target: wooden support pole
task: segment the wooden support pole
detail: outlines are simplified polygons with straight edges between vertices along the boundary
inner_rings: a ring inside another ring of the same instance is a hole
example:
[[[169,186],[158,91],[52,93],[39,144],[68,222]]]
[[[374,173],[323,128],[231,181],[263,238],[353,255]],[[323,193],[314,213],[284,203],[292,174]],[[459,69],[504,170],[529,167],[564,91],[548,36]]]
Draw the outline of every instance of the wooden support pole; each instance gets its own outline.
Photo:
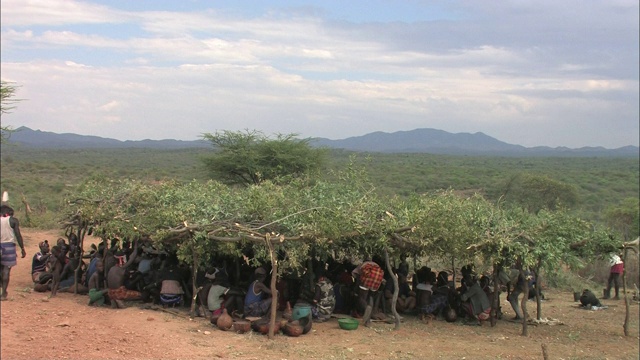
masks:
[[[277,260],[274,253],[274,249],[268,232],[265,236],[265,241],[269,250],[272,268],[272,275],[270,285],[270,289],[272,294],[271,303],[271,307],[269,327],[268,337],[271,341],[274,337],[275,333],[275,327],[277,308],[277,300],[278,296],[276,287],[277,275],[278,268],[277,267]]]
[[[391,308],[395,321],[395,330],[400,330],[400,317],[397,311],[396,307],[396,303],[398,298],[399,292],[399,288],[398,277],[393,272],[390,262],[387,248],[385,246],[384,250],[386,267],[390,274],[390,278],[391,278],[394,284],[394,292],[392,297]]]
[[[624,298],[625,302],[625,319],[623,327],[624,333],[625,336],[629,336],[630,309],[628,296],[627,295],[626,285],[627,259],[628,251],[629,247],[625,247],[623,254],[623,266],[624,266],[622,275],[623,293]]]
[[[198,258],[194,244],[192,247],[193,258],[192,271],[192,278],[193,298],[191,304],[189,316],[194,319],[195,315],[196,302],[195,300],[199,290],[197,287],[197,281],[198,262]]]
[[[494,264],[493,269],[493,284],[494,288],[493,290],[494,294],[493,299],[491,306],[491,313],[490,322],[492,328],[496,325],[496,319],[500,305],[499,298],[499,268],[497,264]]]
[[[521,307],[523,315],[522,322],[522,336],[528,336],[528,315],[527,306],[529,286],[528,285],[528,281],[526,277],[525,272],[522,265],[519,266],[520,275],[523,279],[524,284],[523,285],[523,296],[521,302]]]

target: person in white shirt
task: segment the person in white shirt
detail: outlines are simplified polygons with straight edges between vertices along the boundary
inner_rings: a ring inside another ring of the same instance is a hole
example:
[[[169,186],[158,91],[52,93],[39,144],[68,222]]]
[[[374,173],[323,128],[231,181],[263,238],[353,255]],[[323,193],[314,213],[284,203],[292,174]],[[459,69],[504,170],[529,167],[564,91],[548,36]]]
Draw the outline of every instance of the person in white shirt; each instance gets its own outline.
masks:
[[[14,210],[7,205],[1,205],[0,210],[0,259],[1,269],[2,291],[0,298],[3,301],[8,299],[8,295],[7,290],[10,278],[10,274],[11,268],[17,264],[16,243],[21,249],[21,257],[26,258],[26,253],[20,231],[18,218],[13,218]]]

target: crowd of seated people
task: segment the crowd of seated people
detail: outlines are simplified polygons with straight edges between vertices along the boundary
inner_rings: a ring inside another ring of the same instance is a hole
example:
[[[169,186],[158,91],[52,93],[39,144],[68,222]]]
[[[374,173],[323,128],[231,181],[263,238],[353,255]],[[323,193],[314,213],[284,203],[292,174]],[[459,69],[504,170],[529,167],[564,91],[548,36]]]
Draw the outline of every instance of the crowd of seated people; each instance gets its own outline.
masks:
[[[89,253],[82,256],[75,233],[57,240],[54,255],[46,239],[39,244],[40,251],[34,254],[32,262],[32,277],[36,291],[50,291],[54,285],[54,278],[58,278],[57,290],[88,294],[90,306],[110,305],[115,308],[126,307],[125,301],[151,302],[167,307],[182,307],[197,298],[199,315],[214,319],[226,309],[231,315],[252,318],[269,316],[274,296],[277,310],[286,311],[297,305],[310,306],[310,316],[317,322],[327,321],[334,313],[364,318],[367,322],[373,319],[385,320],[391,315],[396,284],[379,256],[356,264],[346,261],[338,262],[332,259],[326,261],[310,260],[307,268],[282,274],[278,279],[275,292],[271,292],[269,267],[236,266],[234,275],[229,272],[225,263],[221,266],[212,266],[198,274],[197,283],[194,287],[190,269],[179,262],[176,255],[160,251],[141,241],[130,242],[113,239],[108,249],[105,241],[92,246]],[[460,268],[461,278],[458,288],[453,282],[451,274],[445,270],[437,272],[424,265],[411,274],[404,253],[392,274],[397,277],[398,295],[394,306],[399,314],[414,314],[427,322],[437,318],[453,322],[462,317],[467,323],[480,324],[490,318],[492,304],[496,295],[490,277],[478,277],[471,265]],[[523,278],[518,271],[501,271],[498,278],[501,286],[507,285],[508,298],[518,319],[522,317],[518,301],[525,280],[535,287],[535,276],[528,271]],[[51,267],[53,256],[62,263],[57,275]],[[192,297],[193,288],[197,289],[197,296]],[[502,312],[497,309],[497,317]]]

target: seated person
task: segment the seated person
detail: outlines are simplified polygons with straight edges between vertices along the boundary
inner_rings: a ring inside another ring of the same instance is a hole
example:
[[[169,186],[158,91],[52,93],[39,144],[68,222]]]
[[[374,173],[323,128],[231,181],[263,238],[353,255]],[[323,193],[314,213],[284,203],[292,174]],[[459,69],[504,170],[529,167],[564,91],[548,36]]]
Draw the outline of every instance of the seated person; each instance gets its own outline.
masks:
[[[399,263],[397,272],[400,274],[404,274],[406,278],[409,274],[409,265],[406,259],[407,257],[406,253],[402,253],[400,256],[400,263]]]
[[[91,259],[88,266],[87,267],[85,279],[85,284],[88,288],[88,282],[93,274],[96,270],[96,265],[98,261],[102,261],[103,252],[95,252],[94,255]],[[103,269],[104,267],[104,261],[103,263]]]
[[[42,285],[46,284],[52,280],[53,276],[48,270],[48,261],[51,254],[49,245],[47,240],[43,240],[45,241],[39,243],[39,247],[40,251],[34,254],[32,261],[32,278],[33,282],[37,285]],[[46,287],[43,288],[46,290]]]
[[[271,307],[272,300],[270,296],[272,295],[271,290],[263,283],[266,278],[266,269],[260,267],[255,270],[255,280],[250,284],[245,298],[244,307],[244,317],[263,317],[268,313]]]
[[[65,239],[63,238],[58,238],[57,240],[57,244],[55,245],[59,246],[60,250],[61,258],[63,258],[65,259],[64,263],[66,264],[68,261],[67,259],[66,261],[69,251],[69,247],[66,243]]]
[[[112,306],[120,307],[124,307],[123,300],[137,300],[141,299],[141,293],[137,291],[127,289],[124,285],[128,269],[134,262],[137,256],[137,241],[136,241],[134,250],[130,259],[125,263],[112,266],[109,270],[107,277],[108,296],[112,300]]]
[[[227,282],[226,274],[218,272],[215,277],[212,281],[212,285],[209,289],[207,299],[207,306],[208,310],[212,313],[212,318],[216,318],[223,313],[223,309],[225,309],[224,296],[228,293],[229,289]]]
[[[75,253],[69,253],[68,261],[64,266],[60,275],[60,282],[59,286],[60,290],[74,291],[76,269],[80,266],[78,277],[78,282],[77,293],[85,294],[88,292],[88,288],[83,284],[81,277],[86,268],[86,264],[78,258],[78,254],[74,252]]]
[[[88,284],[89,290],[88,294],[89,296],[89,305],[98,306],[104,305],[109,290],[104,288],[104,266],[102,260],[98,260],[96,264],[96,269],[89,280]]]
[[[476,279],[474,275],[465,275],[463,280],[467,289],[465,293],[461,295],[462,305],[470,317],[478,320],[478,324],[490,318],[491,305],[487,296]]]
[[[312,304],[312,317],[319,322],[329,320],[335,308],[336,300],[334,295],[332,282],[326,277],[322,271],[318,271],[318,280],[315,286],[315,293]]]
[[[592,292],[588,289],[584,289],[582,294],[579,300],[583,307],[591,308],[592,307],[602,307],[602,305],[593,292]]]
[[[184,290],[181,284],[181,276],[176,264],[173,261],[163,272],[161,276],[160,303],[165,306],[169,305],[174,306],[183,302]]]
[[[396,310],[401,313],[407,312],[415,309],[416,305],[416,293],[412,291],[407,281],[407,277],[405,273],[398,271],[398,282],[399,290],[398,297],[396,303]],[[388,281],[386,285],[385,292],[385,299],[387,303],[387,307],[391,310],[391,302],[395,288],[393,281]]]
[[[337,277],[337,281],[333,288],[336,305],[335,303],[334,313],[345,314],[350,314],[352,310],[353,290],[352,292],[353,284],[353,279],[350,272],[346,268],[342,268],[338,273]]]
[[[439,308],[434,305],[434,284],[436,281],[435,273],[430,270],[430,268],[421,268],[416,275],[417,279],[416,292],[416,298],[417,306],[420,310],[420,314],[419,316],[421,320],[425,320],[428,315],[432,315]]]

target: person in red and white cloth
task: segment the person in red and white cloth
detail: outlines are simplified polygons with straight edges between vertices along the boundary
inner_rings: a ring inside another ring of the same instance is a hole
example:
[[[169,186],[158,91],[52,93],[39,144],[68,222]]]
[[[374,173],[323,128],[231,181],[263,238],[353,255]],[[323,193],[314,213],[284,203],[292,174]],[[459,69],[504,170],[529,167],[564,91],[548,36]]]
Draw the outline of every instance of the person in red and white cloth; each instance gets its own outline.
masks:
[[[612,285],[613,283],[615,290],[615,295],[614,299],[619,301],[619,287],[620,277],[624,270],[624,265],[622,260],[620,256],[615,253],[611,253],[609,261],[610,269],[610,274],[607,283],[607,287],[604,294],[604,299],[609,299]]]
[[[364,324],[368,326],[370,323],[371,314],[373,309],[373,303],[374,293],[379,290],[384,278],[384,272],[380,266],[374,261],[365,261],[352,271],[352,275],[356,282],[358,294],[357,307],[356,307],[358,314],[363,314],[363,318]]]

